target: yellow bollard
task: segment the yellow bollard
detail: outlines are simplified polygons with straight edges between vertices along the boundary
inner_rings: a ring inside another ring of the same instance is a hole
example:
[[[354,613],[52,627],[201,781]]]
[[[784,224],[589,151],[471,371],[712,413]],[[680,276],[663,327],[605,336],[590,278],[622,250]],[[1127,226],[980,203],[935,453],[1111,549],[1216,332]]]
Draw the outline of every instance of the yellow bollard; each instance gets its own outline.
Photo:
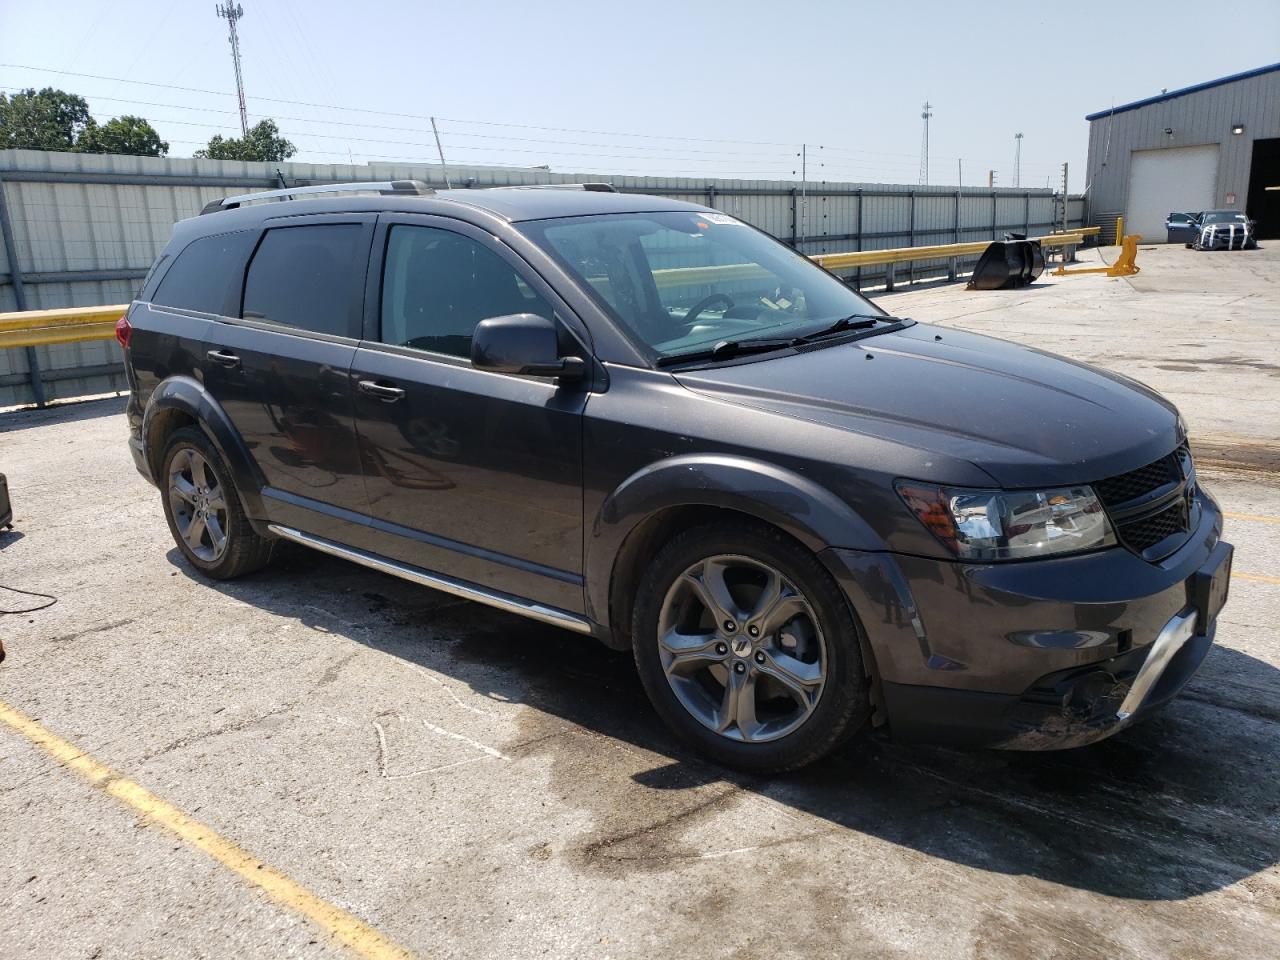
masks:
[[[1124,239],[1124,216],[1117,216],[1116,221],[1116,233],[1115,246],[1121,246]]]

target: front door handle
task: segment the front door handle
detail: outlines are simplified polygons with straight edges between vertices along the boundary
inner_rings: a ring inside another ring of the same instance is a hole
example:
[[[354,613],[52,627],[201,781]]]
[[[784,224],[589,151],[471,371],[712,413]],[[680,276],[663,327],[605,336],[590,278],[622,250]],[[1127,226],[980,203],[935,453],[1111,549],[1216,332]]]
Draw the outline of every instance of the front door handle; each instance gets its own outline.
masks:
[[[211,350],[206,354],[209,360],[224,367],[231,368],[235,368],[239,366],[241,362],[239,357],[229,352],[221,350]]]
[[[393,403],[403,398],[405,391],[401,388],[391,385],[371,380],[362,380],[357,382],[362,391],[387,403]]]

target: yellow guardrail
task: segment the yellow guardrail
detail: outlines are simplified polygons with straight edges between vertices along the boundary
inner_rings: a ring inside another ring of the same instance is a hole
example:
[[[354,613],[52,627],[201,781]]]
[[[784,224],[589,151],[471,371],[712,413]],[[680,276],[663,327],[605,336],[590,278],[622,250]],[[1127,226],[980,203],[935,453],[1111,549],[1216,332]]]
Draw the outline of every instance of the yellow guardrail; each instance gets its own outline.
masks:
[[[116,320],[127,310],[128,304],[101,306],[21,311],[0,314],[0,348],[32,346],[113,339]]]
[[[992,241],[977,242],[813,255],[811,259],[830,270],[902,263],[926,260],[937,260],[981,254]],[[1080,246],[1086,236],[1096,236],[1100,231],[1099,227],[1071,229],[1067,233],[1052,234],[1037,238],[1042,246]]]
[[[128,309],[128,304],[39,310],[0,313],[0,348],[23,347],[112,339],[116,320]],[[813,255],[811,259],[830,270],[964,257],[981,254],[991,241]],[[717,266],[661,269],[654,272],[657,284],[663,288],[755,278],[762,270],[752,263]],[[1087,236],[1097,236],[1100,227],[1085,227],[1037,238],[1042,246],[1055,247],[1079,246]]]

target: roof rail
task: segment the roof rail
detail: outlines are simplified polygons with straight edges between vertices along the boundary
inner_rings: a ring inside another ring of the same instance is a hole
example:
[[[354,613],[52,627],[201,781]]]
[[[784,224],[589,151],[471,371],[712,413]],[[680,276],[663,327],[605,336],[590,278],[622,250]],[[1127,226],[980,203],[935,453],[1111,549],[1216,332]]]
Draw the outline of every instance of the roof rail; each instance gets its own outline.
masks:
[[[538,189],[561,190],[582,190],[590,192],[606,192],[615,193],[619,192],[615,186],[609,183],[601,182],[586,182],[582,183],[523,184],[505,185],[498,189]]]
[[[331,193],[363,192],[376,191],[384,195],[411,195],[424,196],[434,194],[434,190],[420,180],[395,180],[387,181],[336,183],[304,186],[220,198],[210,202],[201,211],[201,215],[239,207],[242,203],[276,198],[291,199],[300,195]]]

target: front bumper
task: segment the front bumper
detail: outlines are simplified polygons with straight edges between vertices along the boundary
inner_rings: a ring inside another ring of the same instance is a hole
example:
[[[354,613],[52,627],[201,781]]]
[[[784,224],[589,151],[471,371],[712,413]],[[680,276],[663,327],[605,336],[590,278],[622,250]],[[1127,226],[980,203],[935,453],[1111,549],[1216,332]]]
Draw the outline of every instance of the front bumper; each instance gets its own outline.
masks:
[[[1198,239],[1198,245],[1203,250],[1223,250],[1244,249],[1253,245],[1253,235],[1243,230],[1216,230],[1202,232]]]
[[[1079,746],[1111,735],[1171,699],[1192,677],[1212,645],[1216,614],[1225,598],[1232,548],[1220,540],[1221,516],[1213,500],[1202,494],[1201,522],[1183,547],[1160,563],[1149,563],[1121,548],[1075,557],[992,565],[966,564],[890,554],[828,550],[828,560],[865,628],[878,676],[879,712],[895,738],[1019,749],[1044,749]]]

